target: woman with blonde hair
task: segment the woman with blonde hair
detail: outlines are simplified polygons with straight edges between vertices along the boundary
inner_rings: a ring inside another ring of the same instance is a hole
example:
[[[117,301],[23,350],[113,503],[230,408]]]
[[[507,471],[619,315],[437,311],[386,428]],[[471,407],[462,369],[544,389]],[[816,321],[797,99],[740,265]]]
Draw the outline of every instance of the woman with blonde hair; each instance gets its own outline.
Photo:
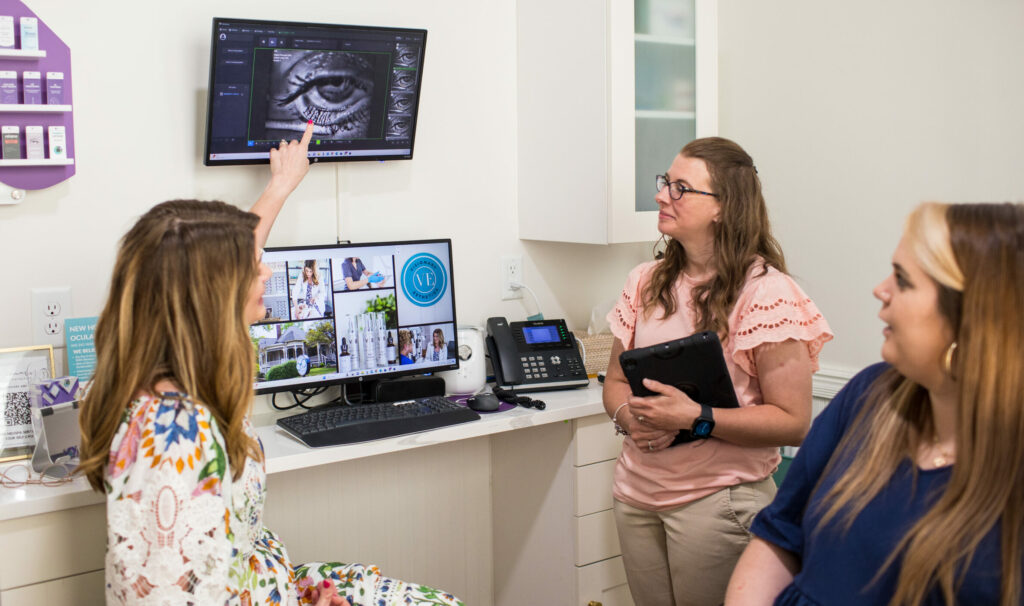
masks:
[[[1024,238],[1024,206],[1017,204],[927,204],[920,205],[910,216],[892,259],[893,272],[873,290],[881,305],[879,316],[885,324],[882,362],[864,370],[850,381],[816,420],[775,501],[758,516],[751,530],[756,536],[740,560],[730,585],[726,604],[888,604],[892,606],[975,604],[1010,606],[1022,605],[1022,534],[1024,530]]]
[[[301,141],[284,142],[270,153],[271,180],[250,213],[224,203],[178,200],[159,204],[142,216],[121,241],[107,301],[96,329],[97,368],[81,410],[81,471],[107,498],[106,604],[318,604],[455,604],[454,597],[430,589],[382,577],[377,568],[324,562],[293,567],[279,538],[262,525],[266,478],[262,448],[249,417],[253,398],[254,354],[247,326],[265,316],[262,295],[271,270],[260,260],[263,243],[283,203],[308,171],[307,148],[312,132],[311,124]]]
[[[811,411],[811,380],[822,345],[833,337],[823,315],[788,274],[780,246],[771,232],[760,180],[751,157],[737,143],[714,137],[692,141],[674,158],[666,174],[657,176],[658,229],[668,241],[663,259],[638,265],[629,275],[620,299],[608,317],[615,339],[604,388],[604,406],[619,431],[627,435],[613,477],[614,512],[629,588],[637,606],[687,605],[718,606],[722,602],[732,568],[749,540],[749,523],[776,493],[771,475],[780,462],[779,445],[799,444],[809,426]],[[722,341],[725,359],[740,406],[732,409],[703,407],[677,388],[647,379],[644,385],[658,395],[634,397],[618,361],[621,351],[653,345],[707,330],[717,333]],[[676,445],[679,435],[695,439]]]
[[[293,305],[293,319],[311,319],[323,317],[325,312],[326,289],[320,278],[316,260],[311,259],[305,261],[300,274],[293,287],[292,293]]]

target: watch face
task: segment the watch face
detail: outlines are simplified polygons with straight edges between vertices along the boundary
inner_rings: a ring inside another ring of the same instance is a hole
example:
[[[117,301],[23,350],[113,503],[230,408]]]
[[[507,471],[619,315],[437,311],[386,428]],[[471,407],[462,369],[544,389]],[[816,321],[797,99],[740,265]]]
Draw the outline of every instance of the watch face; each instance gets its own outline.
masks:
[[[700,437],[706,437],[710,434],[713,427],[713,424],[707,421],[702,420],[697,423],[694,427],[692,431],[693,435]]]

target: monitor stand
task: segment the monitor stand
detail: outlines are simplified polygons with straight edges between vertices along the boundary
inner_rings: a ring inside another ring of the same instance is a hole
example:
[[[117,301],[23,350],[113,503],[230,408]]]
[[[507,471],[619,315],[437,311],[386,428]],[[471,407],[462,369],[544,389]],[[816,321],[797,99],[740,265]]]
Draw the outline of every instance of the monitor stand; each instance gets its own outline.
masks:
[[[431,396],[443,396],[445,392],[445,382],[443,377],[416,375],[392,379],[381,379],[376,381],[372,391],[374,401],[381,402],[398,401]]]

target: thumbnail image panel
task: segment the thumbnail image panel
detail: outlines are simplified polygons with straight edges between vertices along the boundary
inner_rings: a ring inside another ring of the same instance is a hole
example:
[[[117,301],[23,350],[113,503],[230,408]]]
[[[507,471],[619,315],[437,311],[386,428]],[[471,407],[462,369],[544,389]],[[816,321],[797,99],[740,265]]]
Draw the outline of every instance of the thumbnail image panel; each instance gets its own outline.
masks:
[[[399,364],[424,364],[433,365],[454,362],[456,353],[455,327],[453,323],[445,323],[429,325],[404,327],[398,329]]]
[[[294,320],[304,320],[333,317],[333,302],[328,295],[332,272],[328,258],[316,259],[292,260],[287,261],[287,269],[290,287],[290,318]]]
[[[318,319],[309,321],[260,324],[250,327],[250,336],[255,349],[258,367],[257,382],[271,381],[337,373],[336,332],[334,322],[327,319]]]
[[[287,268],[285,261],[266,263],[273,273],[265,283],[263,302],[266,312],[263,321],[283,321],[289,319],[289,296]]]
[[[339,369],[341,373],[368,374],[364,371],[381,372],[397,367],[397,323],[395,290],[388,289],[375,291],[366,290],[334,293],[334,298],[339,336],[337,344],[338,350]]]
[[[332,258],[332,266],[334,270],[335,279],[333,283],[333,291],[339,291],[372,290],[386,288],[394,288],[394,263],[392,255],[380,255],[380,248],[368,248],[364,250],[356,248],[347,250],[347,254],[352,256]]]
[[[314,138],[333,140],[380,138],[389,74],[389,53],[347,51],[270,48],[258,48],[254,51],[251,113],[249,119],[249,140],[264,140],[297,139],[305,129],[309,120],[314,122]]]
[[[395,256],[397,305],[399,323],[403,326],[446,323],[454,321],[454,316],[450,261],[447,242],[426,244],[416,244],[400,248]]]

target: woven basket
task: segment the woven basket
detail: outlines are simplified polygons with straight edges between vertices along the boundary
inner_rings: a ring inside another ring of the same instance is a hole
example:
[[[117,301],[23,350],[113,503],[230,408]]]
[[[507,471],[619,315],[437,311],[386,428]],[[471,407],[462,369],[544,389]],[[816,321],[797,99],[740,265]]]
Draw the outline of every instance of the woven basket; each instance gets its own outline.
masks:
[[[612,348],[615,337],[610,333],[602,333],[602,334],[580,337],[586,359],[585,364],[585,369],[589,377],[596,377],[597,373],[602,371],[606,371],[609,363]]]

